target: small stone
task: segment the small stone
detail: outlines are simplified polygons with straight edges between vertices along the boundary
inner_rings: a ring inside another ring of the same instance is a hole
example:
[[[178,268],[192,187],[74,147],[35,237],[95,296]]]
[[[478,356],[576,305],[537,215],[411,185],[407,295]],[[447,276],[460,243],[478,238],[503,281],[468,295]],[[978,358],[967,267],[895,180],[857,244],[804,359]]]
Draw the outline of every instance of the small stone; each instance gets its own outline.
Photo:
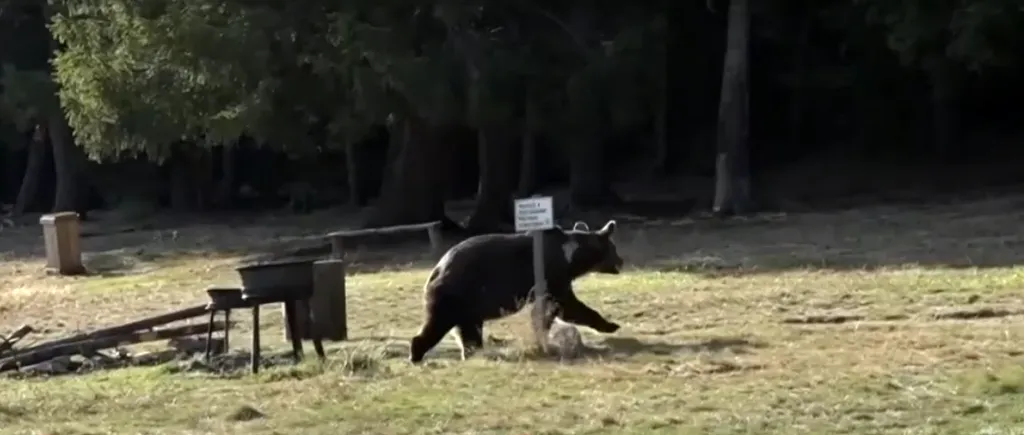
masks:
[[[205,354],[207,340],[204,338],[181,337],[179,338],[174,338],[168,341],[169,346],[179,352],[188,355],[197,354],[201,353]],[[224,353],[224,338],[215,338],[211,340],[212,354],[217,355]]]
[[[556,346],[559,356],[564,359],[570,359],[579,357],[585,348],[581,334],[576,326],[563,322],[556,322],[552,327],[549,336],[549,341]]]
[[[19,371],[28,374],[42,375],[44,374],[49,375],[64,374],[70,371],[71,357],[58,357],[48,361],[23,367]]]
[[[132,365],[143,366],[151,366],[166,363],[174,360],[178,354],[177,350],[172,349],[168,350],[147,352],[135,355],[132,359]]]

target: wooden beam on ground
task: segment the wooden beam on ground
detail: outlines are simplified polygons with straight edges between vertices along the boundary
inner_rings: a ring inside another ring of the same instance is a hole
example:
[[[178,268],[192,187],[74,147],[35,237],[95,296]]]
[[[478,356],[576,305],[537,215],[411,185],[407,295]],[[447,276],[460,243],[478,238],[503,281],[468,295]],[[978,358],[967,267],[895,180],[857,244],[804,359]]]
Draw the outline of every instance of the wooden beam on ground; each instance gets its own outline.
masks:
[[[2,355],[13,348],[13,346],[30,333],[35,331],[30,325],[23,325],[1,341],[0,343],[0,355]]]
[[[32,352],[38,350],[43,347],[76,342],[97,338],[128,334],[129,333],[145,329],[150,329],[170,323],[197,317],[209,313],[206,304],[204,304],[142,319],[128,323],[111,327],[100,329],[92,332],[80,334],[50,342],[41,344],[17,351],[18,354]]]
[[[40,363],[59,357],[93,353],[101,350],[128,344],[134,344],[200,334],[205,334],[211,329],[210,325],[203,323],[149,331],[134,332],[116,336],[93,337],[85,340],[67,343],[50,342],[42,345],[30,352],[23,352],[7,358],[0,359],[0,372],[12,371],[22,367]],[[219,331],[226,329],[228,325],[222,321],[212,323],[212,330]]]

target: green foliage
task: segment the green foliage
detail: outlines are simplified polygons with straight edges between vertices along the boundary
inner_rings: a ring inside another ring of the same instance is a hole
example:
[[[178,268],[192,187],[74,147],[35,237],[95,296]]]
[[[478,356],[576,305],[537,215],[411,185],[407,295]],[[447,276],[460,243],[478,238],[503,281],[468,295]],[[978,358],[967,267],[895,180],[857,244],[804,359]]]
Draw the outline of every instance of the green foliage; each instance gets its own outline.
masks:
[[[529,94],[542,111],[532,129],[570,133],[582,129],[627,129],[647,125],[664,104],[669,78],[667,74],[668,2],[568,4],[436,0],[432,2],[284,2],[225,0],[51,1],[50,28],[61,47],[53,59],[61,103],[80,143],[94,157],[141,151],[154,158],[165,158],[173,144],[186,140],[206,145],[232,142],[245,133],[261,142],[299,153],[361,140],[373,125],[383,123],[391,115],[418,115],[434,123],[519,124]],[[792,43],[796,19],[810,12],[814,26],[847,35],[842,50],[864,50],[877,36],[908,65],[924,69],[944,56],[978,71],[1016,65],[1024,35],[1019,4],[1009,0],[953,0],[931,1],[831,0],[806,13],[811,3],[759,4],[757,32],[778,44]],[[3,117],[22,121],[52,105],[53,84],[39,68],[9,68],[4,76]],[[788,87],[824,87],[806,81],[829,82],[828,89],[848,89],[855,78],[848,67],[823,66],[802,75],[778,74]]]
[[[179,140],[199,140],[211,144],[233,140],[266,115],[273,82],[265,78],[270,58],[268,35],[253,24],[265,18],[250,10],[234,6],[230,2],[185,1],[168,3],[155,10],[154,2],[143,2],[141,7],[132,1],[90,2],[68,2],[68,9],[54,16],[51,29],[64,48],[54,59],[62,102],[80,145],[94,155],[109,155],[128,150],[141,150],[158,159],[168,156],[169,145]]]
[[[1024,7],[1020,2],[1008,0],[977,0],[969,2],[962,2],[961,7],[954,11],[950,19],[949,32],[956,36],[947,46],[947,55],[966,63],[975,70],[982,70],[989,67],[1019,66],[1021,52],[1024,47],[1024,27],[1020,26],[1024,18]]]
[[[55,97],[56,87],[46,71],[32,70],[20,70],[12,64],[3,64],[2,69],[2,78],[0,84],[4,91],[0,97],[0,114],[19,130],[25,130],[33,127],[33,121],[38,119],[56,110],[60,110],[59,101]]]
[[[867,22],[882,25],[887,34],[889,47],[900,55],[905,64],[927,67],[933,56],[945,56],[963,63],[976,71],[995,66],[1006,66],[1017,61],[1024,32],[1020,24],[1024,15],[1020,3],[1012,0],[947,0],[939,1],[917,0],[887,1],[879,0],[855,0],[854,3],[865,7]]]
[[[624,21],[602,29],[593,23],[580,29],[570,28],[555,12],[527,2],[502,5],[452,2],[379,4],[359,1],[342,6],[313,3],[292,5],[224,0],[188,0],[180,2],[118,0],[102,3],[82,0],[65,2],[66,9],[54,14],[51,29],[63,47],[54,60],[61,99],[80,144],[95,156],[114,155],[126,151],[143,151],[155,158],[167,157],[170,145],[184,139],[210,145],[230,141],[245,133],[262,141],[296,150],[319,146],[308,134],[318,123],[326,123],[330,144],[359,140],[371,126],[393,113],[413,113],[436,123],[518,123],[527,90],[546,97],[540,102],[550,114],[568,113],[582,122],[601,112],[609,98],[617,126],[641,123],[649,113],[645,101],[658,92],[647,85],[664,70],[661,62],[648,69],[653,39],[664,37],[662,30],[648,31],[648,19]],[[557,124],[565,117],[541,117]]]

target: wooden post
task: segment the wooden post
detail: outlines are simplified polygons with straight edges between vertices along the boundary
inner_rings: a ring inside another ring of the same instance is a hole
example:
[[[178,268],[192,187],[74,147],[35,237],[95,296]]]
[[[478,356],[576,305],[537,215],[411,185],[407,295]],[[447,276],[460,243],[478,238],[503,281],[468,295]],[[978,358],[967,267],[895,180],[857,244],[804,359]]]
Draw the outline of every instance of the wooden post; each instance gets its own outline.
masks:
[[[330,258],[337,259],[344,259],[344,240],[340,237],[329,237],[330,242],[331,246],[331,253]]]
[[[443,254],[442,245],[441,224],[440,222],[436,222],[428,227],[427,231],[432,254],[437,257]]]
[[[259,371],[261,360],[260,325],[260,306],[258,303],[252,306],[252,322],[253,328],[251,340],[250,371],[254,374],[258,373]]]
[[[296,301],[295,306],[296,329],[300,338],[307,340],[313,339],[313,334],[309,326],[311,313],[323,340],[340,341],[347,340],[347,317],[345,267],[344,260],[335,258],[316,261],[313,266],[314,282],[314,290],[308,304],[304,301]],[[286,324],[285,339],[291,340],[291,329]]]
[[[63,212],[41,216],[40,223],[43,227],[46,257],[46,273],[56,273],[62,275],[76,275],[86,273],[81,258],[79,218],[76,212]]]
[[[347,320],[347,310],[346,273],[344,260],[328,259],[314,262],[314,293],[310,300],[312,314],[315,322],[319,329],[321,338],[333,341],[342,341],[348,339]],[[307,334],[311,339],[313,334]]]
[[[532,241],[532,254],[534,281],[533,294],[533,305],[531,315],[531,321],[537,344],[547,351],[548,347],[548,328],[544,321],[549,313],[548,291],[545,273],[544,244],[544,230],[555,228],[552,197],[535,196],[530,198],[516,199],[514,204],[516,231],[529,231]]]
[[[548,292],[545,274],[544,248],[543,235],[543,231],[534,231],[531,233],[532,239],[534,286],[534,300],[532,314],[533,329],[536,337],[537,343],[545,350],[547,350],[547,340],[548,332],[544,321],[548,308]]]

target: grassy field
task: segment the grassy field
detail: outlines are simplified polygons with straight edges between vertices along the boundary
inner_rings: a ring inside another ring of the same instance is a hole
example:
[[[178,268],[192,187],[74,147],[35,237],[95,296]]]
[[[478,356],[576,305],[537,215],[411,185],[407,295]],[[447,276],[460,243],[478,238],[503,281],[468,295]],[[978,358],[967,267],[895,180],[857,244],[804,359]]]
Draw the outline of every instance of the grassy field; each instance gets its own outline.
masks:
[[[1024,434],[1023,298],[1022,239],[1024,201],[1014,197],[967,204],[878,208],[830,214],[791,215],[722,224],[683,222],[638,223],[621,220],[620,250],[632,268],[620,276],[590,276],[577,283],[579,297],[624,326],[610,337],[584,330],[589,351],[584,359],[563,362],[531,351],[526,315],[519,315],[485,328],[497,344],[467,362],[459,361],[455,339],[449,336],[421,368],[407,364],[407,342],[421,321],[420,290],[430,262],[404,257],[390,271],[354,266],[348,282],[351,342],[329,346],[329,364],[278,365],[257,376],[240,373],[217,375],[177,370],[175,365],[124,369],[44,379],[0,379],[0,433],[49,434],[160,433],[261,434],[698,434],[870,434]],[[0,274],[0,333],[26,322],[57,336],[203,301],[203,287],[236,282],[232,267],[252,240],[276,240],[323,231],[309,222],[289,221],[273,226],[203,226],[85,239],[90,262],[116,263],[122,272],[82,278],[45,277],[40,271],[38,228],[0,233],[0,252],[7,252]],[[282,350],[277,309],[265,316],[267,347]],[[240,352],[249,345],[240,330],[232,344]]]

